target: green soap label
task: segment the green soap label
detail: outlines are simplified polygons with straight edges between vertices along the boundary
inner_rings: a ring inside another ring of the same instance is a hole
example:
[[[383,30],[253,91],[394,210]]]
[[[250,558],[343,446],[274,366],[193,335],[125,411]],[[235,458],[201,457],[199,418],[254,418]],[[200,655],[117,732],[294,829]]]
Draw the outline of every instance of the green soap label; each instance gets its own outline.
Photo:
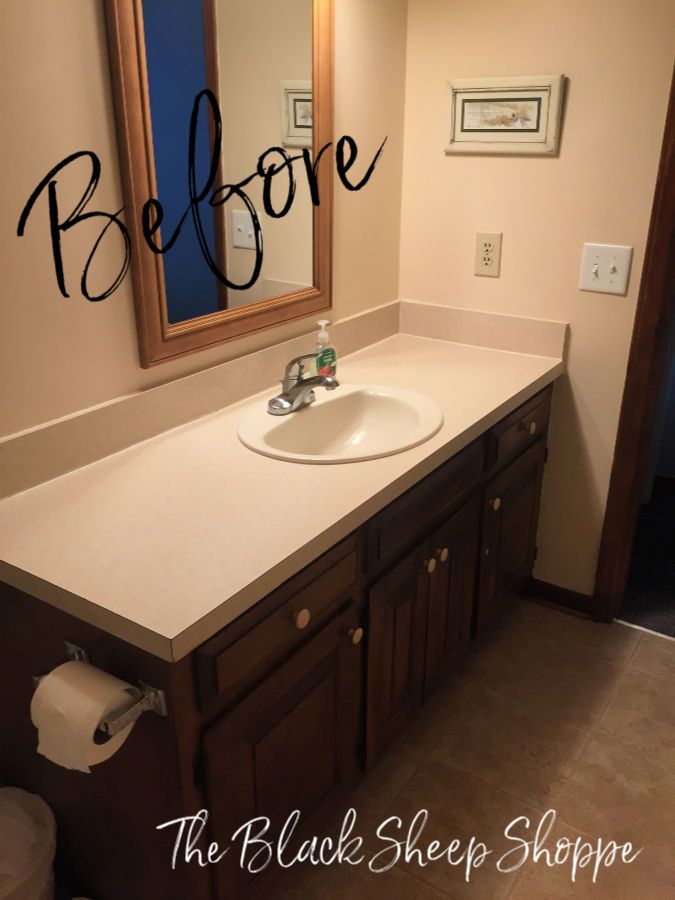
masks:
[[[322,375],[334,375],[336,371],[336,353],[333,347],[327,347],[319,352],[316,362],[317,370],[317,374]]]

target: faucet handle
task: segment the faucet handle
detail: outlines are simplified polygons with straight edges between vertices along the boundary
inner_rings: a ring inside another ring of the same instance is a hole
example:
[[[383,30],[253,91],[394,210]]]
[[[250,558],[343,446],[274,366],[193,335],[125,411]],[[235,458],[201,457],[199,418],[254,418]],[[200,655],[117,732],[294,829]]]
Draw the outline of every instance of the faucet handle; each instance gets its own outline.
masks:
[[[304,361],[310,359],[316,359],[317,355],[316,352],[299,356],[291,360],[286,366],[282,384],[284,391],[288,391],[290,387],[297,383],[301,380],[304,373]]]

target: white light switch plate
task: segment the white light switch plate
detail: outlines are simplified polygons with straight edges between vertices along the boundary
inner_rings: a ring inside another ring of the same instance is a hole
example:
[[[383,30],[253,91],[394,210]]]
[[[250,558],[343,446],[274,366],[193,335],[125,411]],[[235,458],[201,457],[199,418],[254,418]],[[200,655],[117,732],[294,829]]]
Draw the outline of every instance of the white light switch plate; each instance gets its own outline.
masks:
[[[255,238],[252,219],[250,213],[246,210],[232,210],[232,244],[234,248],[255,249]]]
[[[633,248],[629,246],[585,243],[583,248],[579,288],[585,291],[598,292],[625,295],[627,291]]]

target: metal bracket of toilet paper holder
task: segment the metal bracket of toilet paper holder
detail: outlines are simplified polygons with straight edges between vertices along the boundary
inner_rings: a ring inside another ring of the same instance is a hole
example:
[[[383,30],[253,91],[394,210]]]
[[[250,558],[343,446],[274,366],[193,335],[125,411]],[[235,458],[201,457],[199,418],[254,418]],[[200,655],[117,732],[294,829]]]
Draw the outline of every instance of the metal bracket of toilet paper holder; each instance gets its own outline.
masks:
[[[142,694],[130,707],[114,711],[104,718],[99,724],[99,729],[111,737],[115,735],[134,722],[146,711],[151,711],[162,716],[167,716],[168,712],[165,693],[163,690],[155,688],[139,680],[138,687]]]
[[[133,723],[146,711],[152,711],[161,716],[167,716],[168,712],[165,691],[155,688],[139,680],[138,687],[141,693],[139,698],[129,707],[113,711],[100,722],[98,728],[110,737],[115,735]],[[66,649],[69,660],[89,663],[89,655],[86,650],[66,641]],[[35,688],[39,684],[41,677],[33,677]]]

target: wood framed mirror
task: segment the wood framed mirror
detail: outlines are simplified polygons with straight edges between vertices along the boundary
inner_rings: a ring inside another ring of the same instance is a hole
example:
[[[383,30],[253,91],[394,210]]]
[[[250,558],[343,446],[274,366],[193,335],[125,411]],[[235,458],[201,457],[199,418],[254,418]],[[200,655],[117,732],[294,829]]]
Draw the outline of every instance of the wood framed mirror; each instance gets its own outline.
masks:
[[[105,0],[126,222],[132,241],[131,264],[141,364],[145,367],[330,308],[332,236],[332,146],[321,155],[319,150],[333,141],[333,0],[144,0]]]

